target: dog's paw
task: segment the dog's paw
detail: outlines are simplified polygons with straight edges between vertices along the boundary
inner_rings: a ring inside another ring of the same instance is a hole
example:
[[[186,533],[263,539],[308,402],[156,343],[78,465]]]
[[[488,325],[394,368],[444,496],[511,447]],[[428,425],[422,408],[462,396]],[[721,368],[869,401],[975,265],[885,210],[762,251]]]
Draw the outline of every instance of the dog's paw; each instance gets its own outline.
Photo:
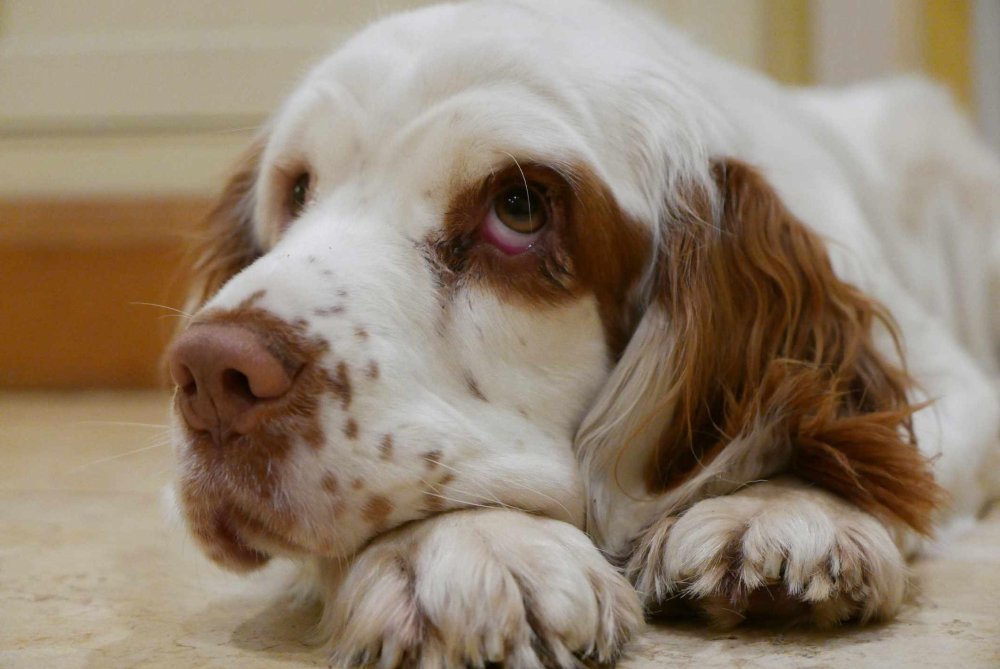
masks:
[[[693,606],[706,614],[715,625],[727,628],[748,619],[806,620],[824,628],[848,620],[866,621],[891,618],[901,605],[906,585],[906,565],[888,530],[875,518],[829,493],[788,480],[757,483],[731,495],[701,501],[679,516],[665,518],[651,527],[640,540],[626,570],[649,611],[669,610],[676,605]]]
[[[566,523],[505,510],[479,510],[451,513],[405,527],[384,536],[367,547],[351,567],[330,609],[334,666],[417,667],[477,667],[558,668],[613,664],[630,635],[642,622],[642,610],[632,586],[610,566],[584,534]]]

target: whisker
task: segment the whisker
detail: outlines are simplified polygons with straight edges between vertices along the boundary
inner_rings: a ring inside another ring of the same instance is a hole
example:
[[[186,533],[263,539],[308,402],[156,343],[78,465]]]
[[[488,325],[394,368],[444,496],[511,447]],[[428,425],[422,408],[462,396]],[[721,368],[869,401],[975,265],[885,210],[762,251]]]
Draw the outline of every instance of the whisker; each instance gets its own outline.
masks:
[[[130,306],[147,306],[159,308],[174,312],[179,315],[190,319],[192,315],[180,309],[161,304],[141,301],[128,302]]]
[[[454,498],[441,494],[429,491],[425,493],[433,497],[447,501],[465,507],[473,507],[485,509],[490,509],[500,507],[513,510],[517,510],[517,509],[498,501],[489,504],[472,502],[465,500]],[[458,490],[461,494],[465,491]]]
[[[425,494],[460,505],[482,508],[494,508],[497,506],[514,509],[494,496],[490,496],[488,500],[491,504],[479,504],[449,497],[438,492],[442,487],[440,483],[423,478],[418,477],[418,481],[428,488]],[[468,496],[473,496],[466,491],[449,484],[450,487],[460,494]],[[460,473],[457,469],[438,463],[446,469]]]
[[[495,494],[481,491],[478,494],[483,497],[486,497],[488,502],[506,508],[513,508],[501,501]],[[435,495],[445,499],[458,503],[485,508],[492,508],[492,505],[482,505],[469,502],[461,502],[457,500],[447,498],[441,495]],[[420,479],[424,484],[436,491],[440,488],[440,484],[424,479]],[[461,470],[447,465],[441,462],[437,462],[438,466],[461,475]],[[452,484],[447,484],[456,492],[471,497],[476,497],[465,490],[458,488]]]
[[[552,503],[558,506],[566,513],[567,517],[571,518],[574,516],[565,505],[555,498],[525,484],[519,482],[513,479],[509,479],[504,482],[513,485],[523,490],[527,491]],[[439,461],[438,465],[457,474],[463,474],[460,470]],[[508,508],[516,508],[503,503],[498,499],[494,497],[491,500]]]
[[[138,422],[118,421],[110,421],[89,420],[85,421],[75,421],[69,424],[71,427],[88,426],[136,427],[152,429],[168,429],[170,426],[166,424],[159,424]]]
[[[516,157],[511,154],[507,152],[504,152],[514,163],[520,173],[526,192],[530,191],[529,190],[528,183],[525,174]],[[531,208],[531,201],[530,196],[527,200],[528,208],[528,215],[530,220],[532,215]]]
[[[163,448],[168,444],[164,443],[155,443],[130,451],[103,458],[80,465],[69,470],[67,473],[75,473],[83,469],[137,454],[143,452],[159,448]]]

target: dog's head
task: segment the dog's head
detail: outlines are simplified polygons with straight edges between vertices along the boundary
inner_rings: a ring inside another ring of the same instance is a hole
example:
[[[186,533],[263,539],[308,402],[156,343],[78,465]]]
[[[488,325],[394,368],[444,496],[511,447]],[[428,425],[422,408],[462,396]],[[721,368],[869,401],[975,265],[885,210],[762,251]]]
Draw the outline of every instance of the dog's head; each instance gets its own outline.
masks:
[[[623,68],[636,67],[626,52],[610,64],[597,54],[581,62],[591,36],[524,6],[485,4],[439,7],[391,18],[368,29],[315,69],[278,113],[228,186],[210,219],[206,248],[197,271],[199,308],[172,348],[180,499],[191,528],[215,559],[233,567],[252,567],[274,554],[348,555],[379,531],[444,510],[479,505],[507,505],[580,523],[585,505],[571,443],[582,416],[628,339],[651,246],[649,189],[662,189],[664,147],[645,144],[644,111],[624,102]]]
[[[577,430],[603,387],[603,398],[587,426],[588,443],[621,443],[641,408],[667,415],[671,400],[658,404],[640,398],[672,382],[646,378],[674,363],[691,368],[710,358],[679,359],[669,334],[671,321],[681,319],[689,336],[717,342],[746,332],[697,332],[692,324],[717,294],[688,290],[698,254],[713,247],[707,238],[671,235],[683,223],[701,229],[720,215],[719,196],[732,183],[766,193],[766,184],[712,164],[726,131],[697,93],[696,73],[663,49],[656,34],[598,4],[561,12],[558,3],[477,3],[437,7],[389,18],[366,30],[313,70],[272,121],[224,192],[211,218],[196,274],[196,312],[172,348],[180,502],[192,530],[213,559],[233,568],[253,568],[275,554],[345,557],[381,531],[449,509],[502,504],[581,524],[586,500],[573,445]],[[777,283],[797,281],[796,268],[819,250],[776,235],[780,245],[759,262],[786,261]],[[814,350],[825,325],[798,336],[781,335],[787,346]],[[868,327],[817,302],[806,316]],[[835,281],[822,257],[806,289]],[[867,359],[870,351],[836,336],[843,356]],[[778,327],[789,306],[778,304],[772,321],[733,325],[746,328]],[[778,206],[760,214],[778,222],[788,218]],[[717,360],[704,373],[736,374]],[[698,414],[699,430],[720,417]],[[720,297],[730,301],[747,297],[736,289]],[[727,311],[706,327],[726,327]],[[837,308],[854,299],[837,293]],[[878,391],[895,398],[892,383]]]

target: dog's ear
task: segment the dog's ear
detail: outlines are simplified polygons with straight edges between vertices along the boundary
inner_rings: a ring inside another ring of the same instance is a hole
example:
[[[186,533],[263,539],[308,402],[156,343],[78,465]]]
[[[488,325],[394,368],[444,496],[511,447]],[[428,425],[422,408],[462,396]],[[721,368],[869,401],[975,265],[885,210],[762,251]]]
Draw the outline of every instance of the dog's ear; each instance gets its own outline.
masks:
[[[622,545],[645,506],[650,512],[675,511],[701,496],[727,493],[750,482],[787,471],[838,494],[873,514],[927,533],[941,493],[914,442],[910,419],[916,408],[907,397],[912,382],[904,370],[895,327],[885,308],[835,275],[823,242],[788,211],[762,175],[747,165],[729,159],[713,165],[716,192],[690,197],[690,219],[665,222],[648,306],[607,386],[581,426],[576,447],[589,477],[592,529],[608,543]]]
[[[192,312],[209,300],[228,280],[259,257],[260,252],[254,238],[253,229],[254,192],[265,142],[264,138],[257,138],[242,155],[222,192],[198,231],[191,253],[187,311]]]

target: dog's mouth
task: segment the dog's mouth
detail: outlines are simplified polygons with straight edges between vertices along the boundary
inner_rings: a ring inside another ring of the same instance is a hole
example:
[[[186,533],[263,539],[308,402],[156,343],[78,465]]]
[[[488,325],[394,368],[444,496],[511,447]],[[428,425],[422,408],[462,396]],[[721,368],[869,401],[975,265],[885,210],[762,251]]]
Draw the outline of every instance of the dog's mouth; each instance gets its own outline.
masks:
[[[252,545],[246,537],[245,530],[241,530],[235,523],[231,514],[224,510],[220,510],[215,516],[212,527],[212,539],[215,544],[215,550],[210,550],[210,555],[218,562],[243,570],[253,570],[263,566],[272,558],[271,554]]]
[[[189,527],[208,557],[223,567],[236,571],[252,571],[264,566],[275,556],[293,556],[308,553],[306,549],[257,518],[234,505],[223,501],[215,501],[210,504],[200,504],[193,508],[189,505],[186,510]]]

